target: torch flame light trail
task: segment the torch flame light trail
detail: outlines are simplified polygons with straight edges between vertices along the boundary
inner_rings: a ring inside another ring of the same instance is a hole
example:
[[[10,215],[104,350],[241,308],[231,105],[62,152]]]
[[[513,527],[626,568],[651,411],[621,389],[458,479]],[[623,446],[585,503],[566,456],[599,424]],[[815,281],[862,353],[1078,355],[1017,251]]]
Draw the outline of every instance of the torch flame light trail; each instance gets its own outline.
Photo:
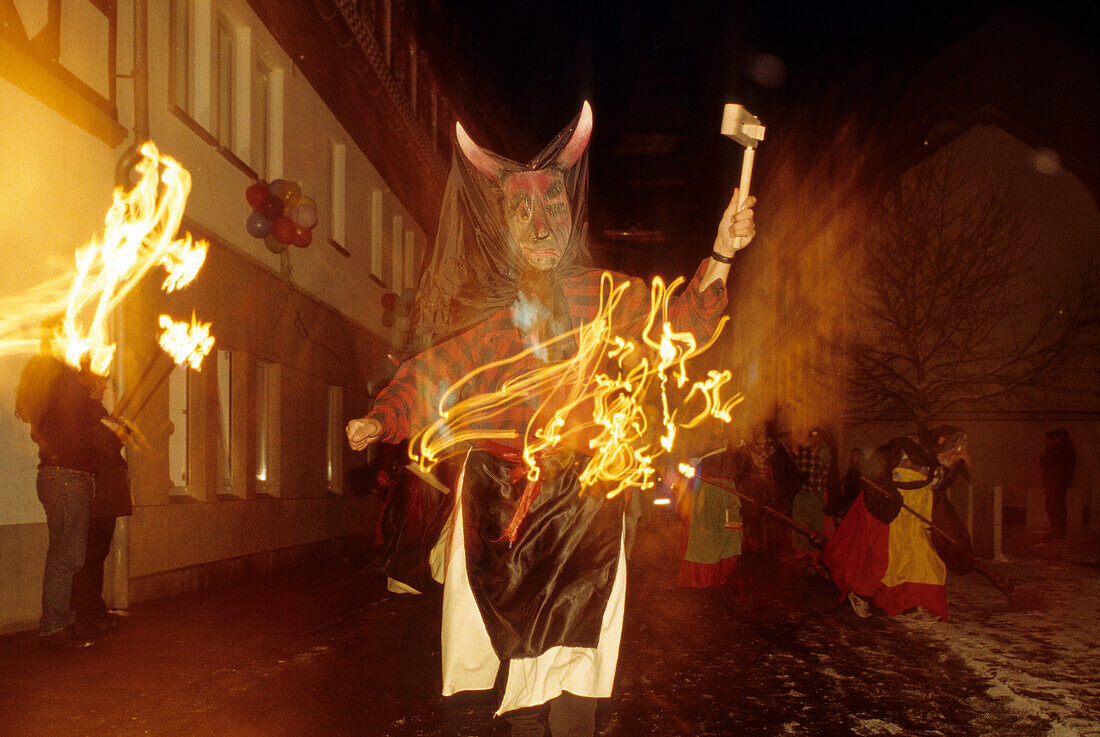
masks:
[[[37,348],[38,340],[25,338],[29,328],[37,328],[45,319],[64,311],[63,324],[53,340],[54,353],[75,367],[87,355],[93,372],[106,375],[116,347],[107,341],[107,320],[112,311],[148,271],[159,264],[167,271],[162,287],[168,293],[191,283],[204,262],[208,245],[185,234],[176,238],[191,185],[190,175],[176,160],[161,156],[152,141],[142,145],[142,159],[135,167],[141,179],[128,191],[115,189],[113,203],[106,216],[104,234],[77,251],[75,272],[62,275],[16,297],[0,300],[0,354],[30,352]]]
[[[427,471],[456,446],[474,441],[515,439],[516,433],[491,429],[494,418],[507,408],[536,399],[539,403],[523,436],[523,457],[529,482],[539,479],[538,457],[566,447],[575,447],[584,437],[593,455],[580,477],[582,489],[598,483],[610,485],[609,499],[630,487],[644,489],[653,485],[655,458],[672,450],[678,429],[694,427],[709,417],[730,422],[730,410],[743,399],[740,394],[724,400],[720,392],[730,378],[729,371],[711,371],[705,380],[693,382],[675,410],[669,404],[669,378],[679,388],[690,382],[686,362],[709,348],[719,336],[725,317],[707,342],[698,346],[692,334],[674,332],[668,321],[668,301],[682,278],[666,286],[659,277],[652,282],[650,310],[639,343],[616,333],[615,309],[629,283],[614,284],[611,275],[605,272],[601,278],[600,310],[594,319],[580,328],[504,360],[481,366],[451,386],[439,402],[440,419],[413,439],[414,460]],[[448,406],[471,380],[483,372],[516,363],[527,355],[574,336],[579,349],[572,358],[518,374],[495,391],[463,398]],[[647,399],[654,391],[660,392],[660,438],[646,412]],[[697,403],[700,408],[684,420],[680,411]]]
[[[187,363],[195,370],[200,370],[201,363],[214,344],[214,338],[209,335],[210,323],[198,323],[193,314],[191,324],[174,321],[166,315],[161,315],[158,320],[163,331],[159,339],[159,344],[178,366]]]

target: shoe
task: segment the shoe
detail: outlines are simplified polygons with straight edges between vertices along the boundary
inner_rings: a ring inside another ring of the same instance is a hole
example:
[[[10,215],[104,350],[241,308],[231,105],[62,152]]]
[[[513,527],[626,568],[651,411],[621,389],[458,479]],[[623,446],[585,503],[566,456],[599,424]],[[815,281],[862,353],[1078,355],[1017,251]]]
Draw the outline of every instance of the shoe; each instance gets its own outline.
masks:
[[[928,611],[921,606],[917,606],[916,608],[908,612],[903,615],[907,621],[920,624],[928,624],[941,622],[940,617]]]
[[[49,648],[80,649],[89,647],[93,645],[94,641],[76,634],[73,627],[69,626],[57,632],[47,636],[39,636],[39,642],[41,646]]]
[[[848,600],[851,605],[854,612],[859,618],[870,618],[872,613],[868,602],[857,595],[853,591],[849,591],[847,596]]]

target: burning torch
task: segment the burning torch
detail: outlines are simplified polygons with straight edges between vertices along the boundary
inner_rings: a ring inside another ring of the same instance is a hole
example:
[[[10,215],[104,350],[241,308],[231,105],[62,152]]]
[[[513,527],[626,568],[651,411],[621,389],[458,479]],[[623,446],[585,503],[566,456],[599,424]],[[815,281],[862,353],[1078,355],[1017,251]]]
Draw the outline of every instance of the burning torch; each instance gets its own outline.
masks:
[[[199,323],[193,314],[191,323],[174,321],[166,315],[160,315],[159,322],[162,331],[159,340],[161,351],[157,352],[131,390],[127,391],[117,404],[114,414],[116,420],[130,432],[134,430],[133,421],[177,366],[189,365],[192,370],[200,370],[202,361],[214,345],[214,339],[209,333],[211,323]],[[159,372],[148,391],[143,391],[147,380],[159,368]],[[137,396],[144,393],[144,399],[135,402]]]

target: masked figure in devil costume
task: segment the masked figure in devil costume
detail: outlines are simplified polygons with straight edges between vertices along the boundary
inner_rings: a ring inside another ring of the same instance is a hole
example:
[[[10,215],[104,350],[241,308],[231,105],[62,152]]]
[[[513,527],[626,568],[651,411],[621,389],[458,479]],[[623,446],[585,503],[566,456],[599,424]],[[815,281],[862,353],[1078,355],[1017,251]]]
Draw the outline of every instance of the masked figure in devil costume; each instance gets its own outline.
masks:
[[[529,484],[521,457],[525,427],[549,398],[533,397],[494,418],[501,431],[513,431],[520,441],[477,441],[462,457],[446,554],[442,649],[444,694],[497,687],[514,735],[544,733],[534,708],[549,703],[549,722],[553,735],[593,735],[596,698],[611,696],[624,608],[623,500],[605,498],[605,488],[581,495],[579,477],[589,459],[587,447],[562,448],[538,458],[539,483]],[[571,357],[577,350],[570,331],[594,319],[599,308],[601,271],[590,266],[587,244],[587,150],[593,115],[586,101],[579,116],[529,164],[522,165],[481,149],[456,125],[456,145],[437,236],[421,277],[404,361],[365,417],[348,423],[349,445],[357,451],[376,441],[399,442],[440,419],[440,401],[449,387],[481,366],[488,366],[465,383],[463,392],[492,392],[515,374]],[[734,252],[753,237],[752,197],[740,206],[736,191],[718,231],[712,256],[702,262],[689,284],[670,302],[668,315],[675,329],[710,337],[727,303],[725,283]],[[640,333],[651,303],[647,284],[618,273],[613,279],[630,285],[616,308],[617,323]],[[514,358],[505,368],[494,362]]]

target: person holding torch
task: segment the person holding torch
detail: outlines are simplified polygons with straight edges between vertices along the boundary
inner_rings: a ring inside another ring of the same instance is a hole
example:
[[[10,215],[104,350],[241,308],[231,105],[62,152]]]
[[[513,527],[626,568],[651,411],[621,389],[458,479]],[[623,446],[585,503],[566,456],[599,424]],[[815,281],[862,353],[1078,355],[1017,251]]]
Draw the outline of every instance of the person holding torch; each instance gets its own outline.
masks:
[[[513,735],[543,735],[539,708],[548,703],[550,731],[556,736],[594,734],[596,698],[610,696],[617,659],[625,595],[624,514],[622,494],[609,501],[598,488],[582,495],[578,479],[590,457],[581,449],[561,448],[537,458],[537,481],[530,481],[521,441],[531,416],[552,399],[536,396],[509,407],[495,418],[501,441],[478,440],[467,452],[454,491],[456,497],[446,555],[442,649],[444,694],[498,687],[501,701],[497,712],[510,720]],[[577,351],[573,329],[593,319],[600,305],[601,271],[590,266],[587,242],[587,159],[593,112],[586,101],[579,116],[526,166],[479,148],[458,124],[452,166],[434,247],[428,258],[417,296],[404,360],[367,415],[347,423],[347,438],[356,452],[375,442],[398,443],[441,418],[440,401],[452,385],[466,377],[463,392],[496,392],[512,374],[566,359]],[[735,192],[719,226],[711,255],[700,264],[688,286],[669,302],[669,322],[703,340],[712,334],[727,304],[726,281],[735,252],[753,239],[753,199]],[[641,279],[613,273],[614,281],[630,283],[616,309],[618,329],[640,331],[650,309],[649,290]]]

